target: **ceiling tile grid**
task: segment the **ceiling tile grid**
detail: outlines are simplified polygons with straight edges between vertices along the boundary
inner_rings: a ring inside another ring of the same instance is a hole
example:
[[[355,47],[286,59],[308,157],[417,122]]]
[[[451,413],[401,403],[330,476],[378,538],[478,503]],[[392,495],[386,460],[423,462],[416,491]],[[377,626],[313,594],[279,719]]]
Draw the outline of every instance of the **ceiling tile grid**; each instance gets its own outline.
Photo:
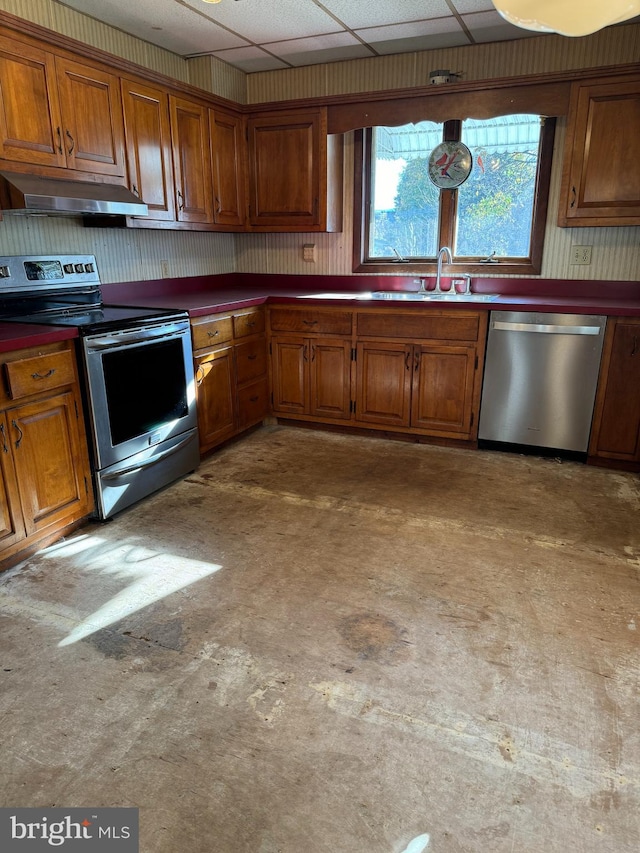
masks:
[[[184,58],[207,55],[213,56],[246,73],[301,67],[347,60],[465,46],[525,38],[537,34],[513,26],[501,17],[490,0],[221,0],[217,3],[193,0],[56,0],[61,4]]]

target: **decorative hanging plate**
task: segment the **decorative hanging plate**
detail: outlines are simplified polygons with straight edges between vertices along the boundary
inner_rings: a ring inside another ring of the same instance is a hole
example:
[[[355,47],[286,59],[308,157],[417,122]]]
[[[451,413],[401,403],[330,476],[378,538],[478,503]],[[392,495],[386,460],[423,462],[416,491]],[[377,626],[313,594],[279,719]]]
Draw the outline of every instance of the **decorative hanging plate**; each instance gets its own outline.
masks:
[[[440,189],[453,189],[464,183],[469,176],[473,163],[472,155],[469,149],[464,143],[457,141],[444,141],[434,148],[429,157],[428,164],[428,174],[432,182]]]

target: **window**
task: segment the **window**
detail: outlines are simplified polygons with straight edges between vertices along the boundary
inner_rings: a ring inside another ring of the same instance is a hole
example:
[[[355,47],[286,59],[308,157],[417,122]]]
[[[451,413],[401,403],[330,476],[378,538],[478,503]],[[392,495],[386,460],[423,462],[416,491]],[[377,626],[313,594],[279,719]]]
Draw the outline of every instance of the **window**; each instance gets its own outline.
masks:
[[[555,120],[533,115],[509,115],[483,120],[472,119],[439,123],[427,121],[396,127],[374,127],[358,132],[354,229],[354,270],[361,272],[432,273],[440,246],[450,246],[458,270],[489,275],[489,270],[525,274],[540,272]],[[427,169],[430,152],[444,140],[462,141],[471,151],[473,164],[469,178],[456,189],[438,189],[430,180]]]

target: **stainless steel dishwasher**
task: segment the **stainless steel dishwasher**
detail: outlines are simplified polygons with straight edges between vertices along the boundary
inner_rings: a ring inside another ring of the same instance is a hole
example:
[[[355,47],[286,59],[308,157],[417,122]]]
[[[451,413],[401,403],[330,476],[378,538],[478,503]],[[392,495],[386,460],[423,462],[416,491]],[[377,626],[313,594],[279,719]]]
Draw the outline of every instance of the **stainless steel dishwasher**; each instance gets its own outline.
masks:
[[[582,452],[587,451],[606,320],[605,316],[546,313],[493,311],[490,317],[478,436],[482,440]]]

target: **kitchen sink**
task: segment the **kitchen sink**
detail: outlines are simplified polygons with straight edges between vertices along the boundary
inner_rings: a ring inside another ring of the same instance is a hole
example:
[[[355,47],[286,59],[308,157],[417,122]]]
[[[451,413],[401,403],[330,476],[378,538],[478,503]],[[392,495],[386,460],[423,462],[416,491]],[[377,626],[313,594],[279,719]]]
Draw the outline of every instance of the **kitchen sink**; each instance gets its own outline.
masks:
[[[454,293],[446,292],[440,293],[413,291],[376,291],[371,293],[371,299],[389,300],[416,301],[480,302],[490,302],[496,300],[499,296],[498,294],[478,293]]]

